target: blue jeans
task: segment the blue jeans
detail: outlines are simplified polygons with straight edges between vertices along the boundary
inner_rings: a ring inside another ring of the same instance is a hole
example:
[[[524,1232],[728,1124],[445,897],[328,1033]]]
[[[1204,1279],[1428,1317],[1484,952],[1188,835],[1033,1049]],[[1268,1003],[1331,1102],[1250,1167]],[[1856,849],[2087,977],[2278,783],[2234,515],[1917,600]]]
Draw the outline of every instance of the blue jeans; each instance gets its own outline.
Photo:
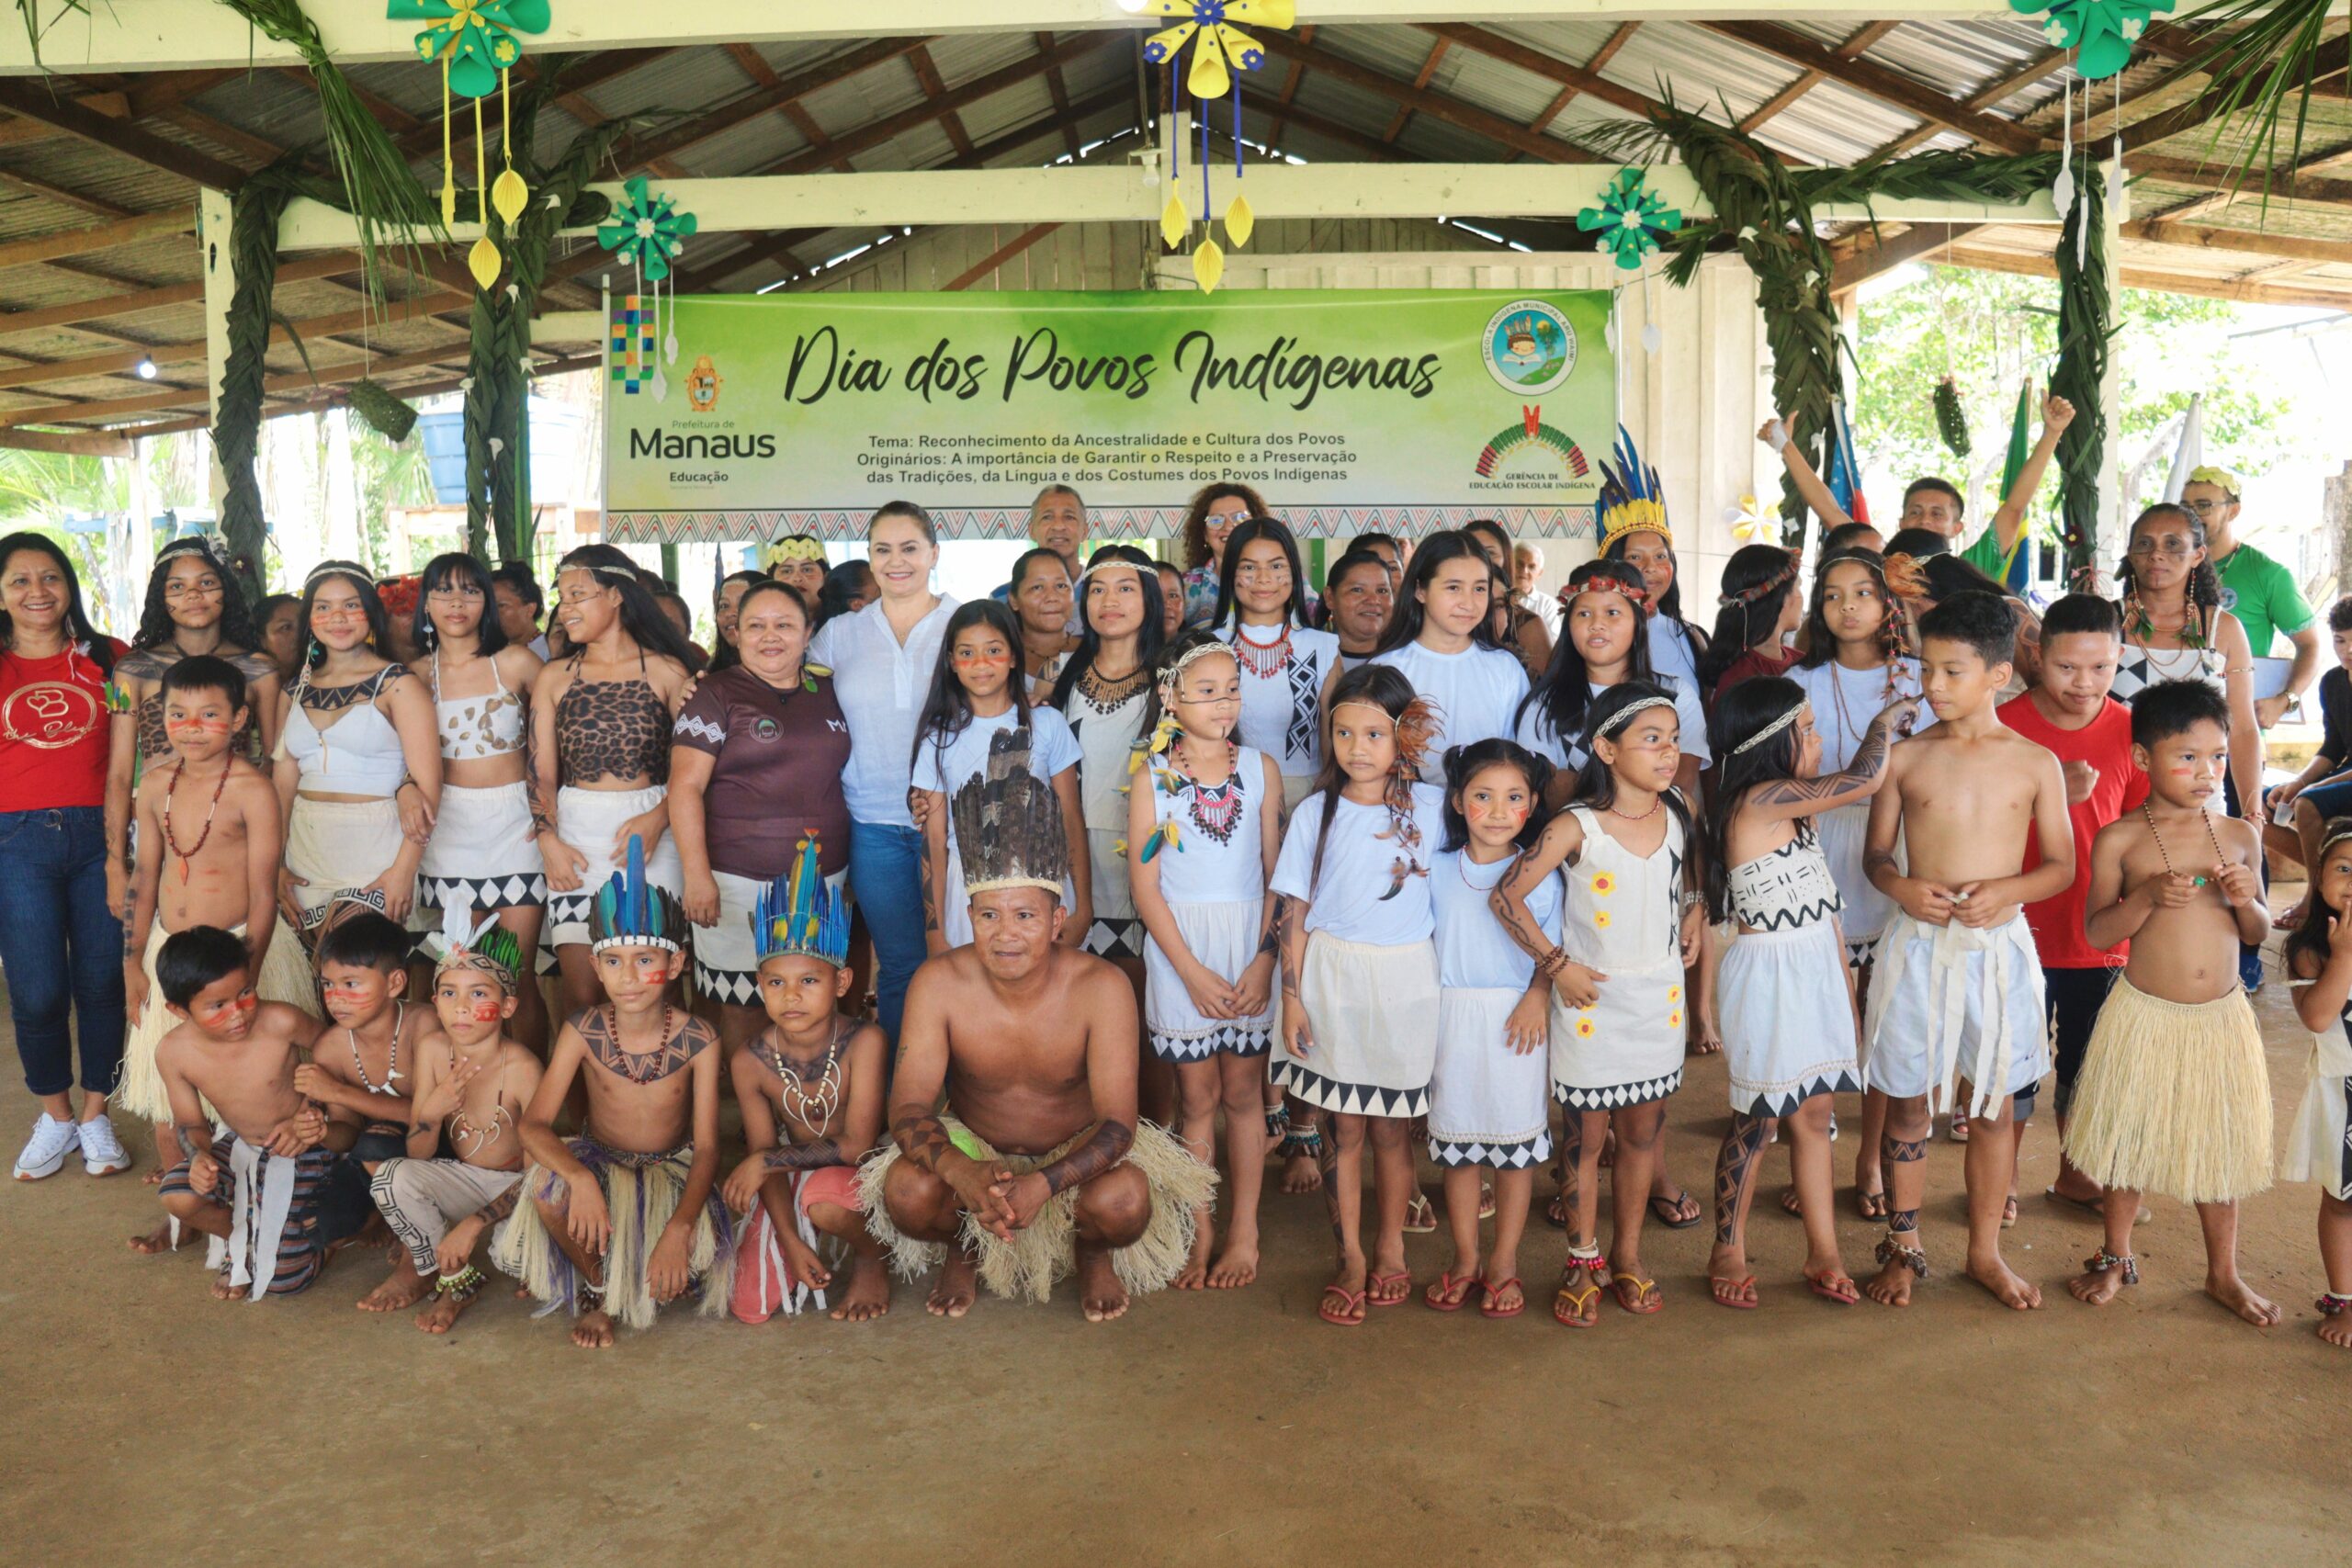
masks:
[[[895,1049],[902,1017],[906,992],[913,974],[927,957],[921,890],[922,834],[912,827],[872,824],[852,819],[848,879],[857,905],[874,942],[877,968],[876,993],[880,1024]]]
[[[102,808],[82,807],[0,813],[0,968],[5,968],[16,1038],[28,1089],[37,1096],[65,1093],[74,1084],[74,1059],[68,1009],[78,1013],[82,1088],[104,1095],[116,1088],[126,1031],[122,929],[106,902],[106,849]]]

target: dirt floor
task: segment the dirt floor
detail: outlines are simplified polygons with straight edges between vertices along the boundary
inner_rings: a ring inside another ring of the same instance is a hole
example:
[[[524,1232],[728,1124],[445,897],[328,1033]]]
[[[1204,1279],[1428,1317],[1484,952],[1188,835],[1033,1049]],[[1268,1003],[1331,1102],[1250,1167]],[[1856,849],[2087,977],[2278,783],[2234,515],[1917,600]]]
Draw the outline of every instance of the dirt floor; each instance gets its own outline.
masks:
[[[1090,1327],[1067,1298],[1039,1309],[987,1301],[961,1324],[929,1319],[912,1285],[880,1325],[673,1320],[593,1356],[502,1293],[485,1299],[447,1340],[353,1308],[383,1270],[379,1257],[346,1252],[304,1297],[245,1306],[209,1301],[199,1257],[134,1258],[123,1239],[156,1213],[137,1175],[9,1185],[0,1207],[0,1540],[16,1564],[108,1564],[193,1553],[212,1563],[513,1556],[519,1561],[807,1553],[852,1563],[1605,1562],[1614,1564],[2154,1562],[2341,1562],[2351,1527],[2352,1359],[2315,1338],[2315,1189],[2281,1186],[2245,1206],[2245,1274],[2287,1310],[2278,1330],[2250,1329],[2205,1300],[2194,1214],[2160,1200],[2140,1242],[2146,1282],[2105,1311],[2072,1303],[2062,1284],[2098,1239],[2093,1222],[2042,1201],[2055,1153],[2047,1120],[2030,1131],[2008,1256],[2050,1298],[2040,1313],[2011,1314],[1962,1277],[1960,1150],[1932,1144],[1924,1240],[1941,1268],[1908,1310],[1829,1306],[1801,1290],[1799,1228],[1773,1207],[1786,1163],[1770,1154],[1751,1241],[1763,1304],[1737,1314],[1707,1301],[1707,1226],[1649,1241],[1668,1306],[1645,1321],[1606,1305],[1597,1332],[1569,1334],[1544,1309],[1561,1241],[1538,1223],[1523,1258],[1534,1303],[1516,1322],[1436,1314],[1414,1302],[1341,1332],[1313,1317],[1329,1251],[1320,1199],[1269,1197],[1269,1268],[1240,1293],[1147,1297],[1118,1325]],[[1725,1116],[1721,1058],[1697,1061],[1669,1115],[1670,1168],[1704,1198]],[[2301,1094],[2310,1046],[2275,979],[2259,998],[2281,1122]],[[1859,1272],[1875,1238],[1841,1187],[1841,1240]],[[1409,1239],[1418,1288],[1447,1260],[1439,1235]],[[30,1101],[11,1091],[0,1126],[24,1126]]]

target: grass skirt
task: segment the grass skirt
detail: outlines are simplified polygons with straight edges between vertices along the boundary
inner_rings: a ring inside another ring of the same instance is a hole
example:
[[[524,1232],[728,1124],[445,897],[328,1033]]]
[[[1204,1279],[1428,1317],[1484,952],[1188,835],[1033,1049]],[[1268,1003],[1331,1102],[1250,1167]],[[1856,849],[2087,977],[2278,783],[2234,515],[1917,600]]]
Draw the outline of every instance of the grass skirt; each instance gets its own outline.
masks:
[[[568,1140],[569,1151],[597,1179],[609,1212],[613,1230],[604,1262],[604,1309],[621,1325],[640,1330],[650,1326],[658,1310],[648,1281],[649,1255],[683,1196],[693,1157],[690,1145],[659,1154],[640,1154],[609,1148],[589,1136]],[[560,1204],[569,1191],[563,1178],[534,1162],[523,1177],[523,1199],[493,1241],[491,1260],[544,1304],[539,1316],[562,1307],[578,1315],[577,1273],[543,1223],[536,1201]],[[723,1316],[731,1294],[735,1247],[734,1223],[715,1185],[694,1227],[688,1259],[699,1316]]]
[[[142,962],[150,990],[145,1009],[127,1031],[121,1071],[112,1099],[115,1106],[143,1120],[160,1123],[173,1121],[167,1092],[155,1066],[155,1051],[162,1039],[179,1021],[169,1012],[155,976],[156,958],[168,935],[160,919],[153,921]],[[299,938],[280,919],[255,985],[261,1000],[289,1003],[314,1018],[322,1017],[314,977]],[[241,924],[232,930],[242,939],[246,929]]]
[[[2272,1107],[2259,1025],[2243,990],[2202,1004],[2181,1004],[2148,996],[2119,975],[2097,1021],[2072,1102],[2064,1152],[2079,1170],[2102,1186],[2160,1193],[2188,1202],[2226,1202],[2262,1191],[2272,1180]]]
[[[1116,1275],[1132,1294],[1148,1293],[1165,1288],[1187,1264],[1195,1238],[1194,1212],[1210,1204],[1218,1179],[1214,1168],[1199,1160],[1164,1129],[1149,1122],[1138,1122],[1134,1141],[1123,1162],[1141,1170],[1148,1184],[1152,1213],[1142,1237],[1112,1254]],[[1047,1200],[1028,1226],[1005,1242],[964,1215],[960,1236],[978,1257],[979,1282],[999,1298],[1046,1302],[1054,1284],[1074,1272],[1076,1265],[1075,1204],[1080,1188],[1074,1186]],[[909,1237],[895,1227],[883,1199],[889,1169],[903,1156],[895,1143],[861,1168],[860,1187],[868,1232],[889,1250],[892,1269],[902,1278],[917,1279],[944,1261],[946,1246]],[[1001,1162],[1020,1175],[1035,1171],[1063,1156],[1091,1131],[1091,1126],[1046,1155],[999,1154],[953,1115],[943,1111],[940,1119],[958,1145],[980,1160]]]

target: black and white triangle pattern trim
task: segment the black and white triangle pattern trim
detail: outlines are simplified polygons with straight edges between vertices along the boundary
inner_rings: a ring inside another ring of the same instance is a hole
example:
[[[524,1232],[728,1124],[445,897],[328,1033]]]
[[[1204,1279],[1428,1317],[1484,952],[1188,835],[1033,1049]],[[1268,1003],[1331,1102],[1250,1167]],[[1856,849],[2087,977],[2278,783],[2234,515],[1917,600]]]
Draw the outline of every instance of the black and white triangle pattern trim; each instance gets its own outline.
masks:
[[[468,907],[479,910],[542,907],[548,901],[545,876],[539,873],[519,874],[481,878],[425,878],[421,881],[420,901],[433,908]]]
[[[1321,692],[1319,659],[1294,656],[1285,672],[1291,699],[1292,713],[1284,736],[1285,756],[1292,758],[1315,758],[1317,750],[1319,705]]]
[[[1409,1089],[1390,1089],[1335,1081],[1313,1071],[1283,1054],[1270,1060],[1268,1077],[1309,1103],[1344,1114],[1396,1118],[1409,1118],[1426,1115],[1428,1107],[1427,1086]]]
[[[1816,1096],[1824,1094],[1861,1092],[1863,1087],[1851,1070],[1840,1069],[1836,1075],[1817,1074],[1784,1095],[1757,1095],[1740,1114],[1757,1119],[1787,1117],[1793,1114],[1804,1102]]]
[[[1666,1099],[1680,1089],[1684,1070],[1679,1066],[1668,1074],[1651,1079],[1599,1089],[1577,1088],[1554,1081],[1554,1097],[1558,1103],[1582,1111],[1611,1111]]]
[[[755,972],[736,972],[713,969],[696,960],[694,964],[695,983],[697,993],[728,1004],[747,1007],[758,1005],[758,977]]]
[[[594,897],[593,892],[582,890],[571,892],[550,892],[548,900],[548,922],[550,927],[570,923],[585,923]]]
[[[1152,1052],[1162,1060],[1173,1062],[1198,1062],[1218,1052],[1246,1058],[1267,1055],[1272,1043],[1272,1028],[1234,1022],[1198,1035],[1171,1036],[1154,1032],[1149,1035]]]
[[[1428,1145],[1430,1160],[1439,1166],[1452,1168],[1476,1167],[1502,1169],[1530,1168],[1551,1157],[1552,1141],[1547,1129],[1527,1138],[1512,1140],[1459,1139],[1430,1134]]]
[[[1139,918],[1102,918],[1092,920],[1081,944],[1085,952],[1101,958],[1142,958],[1145,929]]]

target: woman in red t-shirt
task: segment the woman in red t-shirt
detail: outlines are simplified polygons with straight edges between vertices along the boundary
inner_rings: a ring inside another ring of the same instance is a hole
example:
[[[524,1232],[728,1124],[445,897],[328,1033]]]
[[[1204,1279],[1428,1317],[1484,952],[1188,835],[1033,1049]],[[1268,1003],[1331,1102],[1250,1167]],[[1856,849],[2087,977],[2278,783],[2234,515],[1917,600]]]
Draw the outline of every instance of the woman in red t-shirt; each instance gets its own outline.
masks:
[[[38,534],[21,532],[0,537],[0,969],[5,969],[16,1038],[28,1086],[43,1108],[13,1173],[23,1181],[51,1176],[76,1152],[94,1177],[126,1168],[131,1163],[106,1115],[107,1097],[115,1087],[126,1030],[121,926],[107,905],[105,808],[110,728],[107,685],[122,645],[96,632],[86,618],[75,570],[57,545]],[[72,1014],[78,1014],[81,1104],[78,1119],[69,1095],[74,1082]]]

